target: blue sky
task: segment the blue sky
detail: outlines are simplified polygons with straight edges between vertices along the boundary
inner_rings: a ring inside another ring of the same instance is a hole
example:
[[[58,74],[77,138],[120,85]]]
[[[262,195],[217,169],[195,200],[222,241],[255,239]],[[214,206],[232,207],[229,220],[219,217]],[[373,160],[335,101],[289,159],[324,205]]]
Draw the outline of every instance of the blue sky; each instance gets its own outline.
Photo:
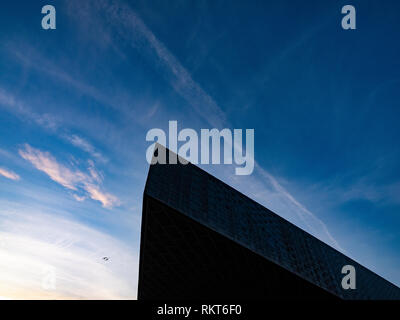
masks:
[[[177,120],[179,128],[255,128],[255,168],[252,176],[234,176],[234,167],[227,165],[202,166],[209,172],[396,284],[400,286],[400,174],[399,125],[400,45],[398,41],[400,4],[395,1],[351,1],[357,11],[357,30],[344,31],[341,27],[341,9],[346,1],[113,1],[71,1],[51,1],[57,11],[57,29],[44,31],[41,27],[41,7],[50,1],[9,1],[1,4],[0,23],[0,262],[0,297],[87,298],[136,298],[136,293],[141,207],[141,199],[148,167],[145,156],[149,144],[145,139],[147,131],[153,128],[167,129],[169,120]],[[57,288],[45,291],[41,285],[44,269],[55,267]],[[106,263],[102,256],[111,256]]]

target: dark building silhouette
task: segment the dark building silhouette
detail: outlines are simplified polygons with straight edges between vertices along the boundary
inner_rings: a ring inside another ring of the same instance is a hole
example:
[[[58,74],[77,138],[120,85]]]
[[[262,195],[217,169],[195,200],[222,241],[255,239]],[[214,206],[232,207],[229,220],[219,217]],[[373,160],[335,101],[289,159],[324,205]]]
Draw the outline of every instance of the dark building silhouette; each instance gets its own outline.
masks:
[[[252,299],[400,299],[400,289],[386,280],[299,228],[192,164],[183,165],[179,164],[151,164],[144,192],[139,275],[138,299]],[[341,283],[344,276],[341,272],[343,265],[353,265],[356,271],[356,289],[343,290]]]

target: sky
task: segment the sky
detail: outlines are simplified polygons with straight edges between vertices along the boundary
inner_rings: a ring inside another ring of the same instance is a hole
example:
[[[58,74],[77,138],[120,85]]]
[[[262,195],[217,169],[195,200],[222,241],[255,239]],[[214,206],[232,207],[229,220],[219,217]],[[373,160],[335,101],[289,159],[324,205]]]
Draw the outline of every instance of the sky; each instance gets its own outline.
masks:
[[[179,128],[255,129],[255,170],[250,176],[236,176],[232,165],[200,165],[207,171],[258,202],[392,282],[400,286],[400,160],[398,119],[400,114],[400,50],[399,37],[400,5],[399,1],[351,1],[357,11],[357,30],[343,30],[341,9],[348,1],[218,1],[108,0],[2,1],[0,13],[0,299],[136,299],[142,197],[149,165],[146,160],[146,133],[153,128],[167,129],[169,120],[177,120]],[[42,30],[41,7],[51,3],[56,9],[56,30]],[[49,274],[56,280],[48,285]]]

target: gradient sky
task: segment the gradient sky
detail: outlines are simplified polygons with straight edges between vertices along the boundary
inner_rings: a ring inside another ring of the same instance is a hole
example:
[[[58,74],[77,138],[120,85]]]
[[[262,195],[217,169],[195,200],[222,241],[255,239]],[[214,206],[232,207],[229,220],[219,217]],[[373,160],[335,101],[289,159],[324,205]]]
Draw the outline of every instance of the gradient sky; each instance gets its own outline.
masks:
[[[349,1],[163,1],[108,1],[104,0],[32,1],[15,0],[1,2],[0,19],[0,298],[136,298],[142,193],[148,168],[144,152],[150,144],[144,140],[150,128],[168,128],[168,120],[177,120],[179,128],[255,128],[255,168],[252,176],[234,176],[234,167],[225,165],[201,166],[207,171],[394,283],[400,286],[400,152],[399,148],[400,82],[400,3],[396,1],[350,1],[357,9],[357,31],[341,29],[341,8]],[[46,4],[54,5],[57,12],[57,30],[41,29],[41,7]],[[56,271],[56,289],[43,288],[42,282],[48,268]]]

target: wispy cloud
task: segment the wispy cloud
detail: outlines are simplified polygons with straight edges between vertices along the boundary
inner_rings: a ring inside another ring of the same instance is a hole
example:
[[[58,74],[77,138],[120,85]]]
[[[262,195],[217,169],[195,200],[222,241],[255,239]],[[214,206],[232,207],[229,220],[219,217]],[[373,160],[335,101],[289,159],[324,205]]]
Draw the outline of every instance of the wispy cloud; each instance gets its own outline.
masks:
[[[23,208],[23,212],[13,209],[7,209],[1,208],[0,213],[1,220],[0,231],[0,296],[15,299],[135,299],[137,283],[137,254],[133,249],[111,236],[68,217],[62,217],[49,213],[37,212],[28,208]],[[48,275],[54,276],[54,286],[47,286]],[[104,256],[110,257],[109,261],[102,260]]]
[[[86,22],[90,19],[97,19],[93,9],[97,9],[99,13],[107,13],[102,23],[112,25],[114,33],[124,40],[128,44],[139,51],[145,58],[151,60],[152,64],[168,82],[177,93],[188,102],[188,103],[195,111],[199,115],[209,124],[216,127],[221,127],[226,119],[225,114],[211,96],[194,80],[189,72],[158,38],[153,33],[145,24],[137,14],[127,5],[119,1],[109,1],[97,0],[93,2],[93,6],[88,3],[86,8],[82,11],[80,2],[77,1],[69,3],[71,13],[76,16],[81,14]],[[79,10],[75,10],[76,6],[80,8]],[[108,28],[102,27],[103,31]],[[86,11],[90,9],[90,14]],[[107,36],[108,41],[111,37]]]
[[[108,161],[106,157],[100,152],[86,139],[76,134],[67,134],[63,133],[62,125],[62,121],[52,114],[46,113],[37,113],[23,101],[18,99],[10,93],[0,87],[0,107],[4,108],[8,111],[16,115],[21,117],[25,120],[32,121],[42,128],[49,130],[56,135],[72,144],[74,146],[88,153],[96,160],[104,163]]]
[[[311,190],[314,194],[318,194],[320,198],[325,197],[327,202],[342,203],[355,200],[365,200],[378,205],[387,205],[400,204],[400,181],[396,179],[383,183],[377,183],[379,180],[379,173],[373,172],[371,168],[371,173],[360,175],[352,175],[350,180],[345,174],[339,177],[337,176],[333,179],[331,181],[327,180],[317,183],[312,186]]]
[[[85,177],[84,174],[78,171],[75,172],[64,166],[58,163],[55,158],[51,156],[51,154],[47,152],[43,152],[37,149],[31,147],[30,145],[26,144],[23,149],[20,149],[19,152],[20,156],[26,160],[30,161],[37,169],[44,172],[54,181],[60,184],[66,188],[72,190],[77,190],[76,185],[86,178]]]
[[[88,153],[93,157],[98,160],[105,162],[106,160],[104,156],[99,152],[95,149],[95,148],[90,142],[83,138],[79,136],[74,134],[75,135],[66,136],[66,138],[71,144],[80,149]]]
[[[57,118],[47,113],[41,114],[35,112],[28,106],[9,93],[5,89],[0,88],[0,107],[1,107],[27,120],[35,122],[38,125],[44,128],[53,130],[57,128],[59,124],[59,122]]]
[[[43,54],[34,47],[28,45],[20,46],[16,46],[13,44],[8,44],[6,47],[11,57],[20,62],[25,68],[37,70],[40,73],[74,89],[78,92],[91,98],[103,105],[103,106],[110,107],[122,113],[130,120],[140,123],[140,120],[137,116],[137,110],[133,107],[132,98],[129,91],[121,89],[118,87],[105,91],[93,86],[89,81],[85,81],[83,76],[77,71],[73,72],[71,70],[71,65],[64,65],[61,67],[50,60]],[[80,10],[79,10],[75,13],[80,14]],[[50,113],[45,115],[51,117]]]
[[[114,206],[119,203],[118,198],[115,196],[111,194],[103,192],[98,185],[93,184],[89,183],[85,183],[84,188],[88,193],[91,199],[96,200],[102,203],[102,205],[106,208],[110,208]]]
[[[0,167],[0,176],[2,176],[8,179],[15,180],[20,180],[20,176],[14,172],[10,170],[3,168]]]
[[[79,202],[82,202],[86,200],[86,197],[84,196],[80,196],[76,194],[74,194],[72,195],[75,200]]]
[[[82,172],[81,170],[69,168],[57,161],[49,152],[45,152],[34,148],[27,144],[25,144],[19,151],[20,156],[24,159],[30,162],[39,170],[45,173],[54,181],[58,183],[67,189],[74,191],[78,191],[83,190],[92,199],[100,202],[106,208],[111,208],[119,203],[118,198],[101,190],[100,184],[102,179],[95,169],[93,162],[89,163],[88,173]]]

